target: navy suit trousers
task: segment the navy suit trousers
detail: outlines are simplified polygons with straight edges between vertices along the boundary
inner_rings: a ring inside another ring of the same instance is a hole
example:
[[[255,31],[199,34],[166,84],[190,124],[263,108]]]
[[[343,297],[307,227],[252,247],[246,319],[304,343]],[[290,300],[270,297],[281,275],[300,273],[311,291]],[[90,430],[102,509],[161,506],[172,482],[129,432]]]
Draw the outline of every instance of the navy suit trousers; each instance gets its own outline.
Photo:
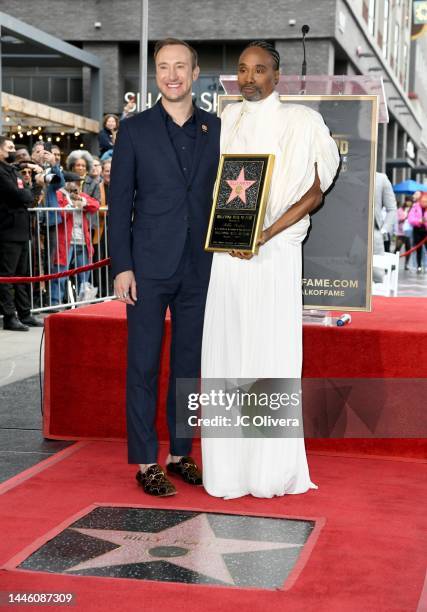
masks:
[[[205,305],[209,279],[200,280],[195,270],[191,256],[190,234],[189,233],[181,260],[175,273],[169,279],[136,279],[138,299],[135,306],[127,306],[128,334],[127,405],[128,463],[157,463],[158,441],[155,429],[158,377],[165,316],[169,305],[172,321],[172,339],[170,359],[170,376],[166,410],[170,441],[170,454],[186,456],[191,452],[192,439],[176,437],[176,379],[185,378],[198,379],[200,375],[202,334]]]

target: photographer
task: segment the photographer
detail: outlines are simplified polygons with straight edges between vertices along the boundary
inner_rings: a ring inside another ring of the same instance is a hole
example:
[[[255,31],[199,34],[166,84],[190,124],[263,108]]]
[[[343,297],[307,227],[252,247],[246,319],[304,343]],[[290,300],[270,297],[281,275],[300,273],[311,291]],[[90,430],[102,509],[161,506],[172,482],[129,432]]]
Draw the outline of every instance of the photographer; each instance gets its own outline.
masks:
[[[42,161],[42,172],[34,176],[37,183],[42,185],[43,193],[43,204],[45,208],[58,208],[57,191],[65,186],[65,178],[57,156],[53,152],[51,143],[38,143],[38,148],[36,153]],[[53,256],[56,250],[58,233],[58,227],[62,222],[61,214],[56,211],[46,212],[46,215],[43,219],[43,224],[42,233],[44,246],[42,259],[45,272],[51,272],[53,264]]]
[[[28,241],[30,237],[30,223],[27,208],[31,206],[33,201],[33,195],[30,189],[26,188],[22,178],[13,164],[15,160],[15,146],[12,140],[0,135],[0,277],[25,276],[29,275],[29,264]],[[3,315],[3,328],[12,331],[28,331],[30,326],[44,326],[41,318],[31,315],[31,311],[28,286],[24,284],[0,284],[0,311]]]
[[[102,182],[100,183],[101,197],[101,209],[103,209],[99,214],[99,223],[94,232],[93,237],[93,244],[95,249],[94,258],[95,263],[107,257],[107,245],[105,233],[106,225],[106,215],[109,203],[109,194],[111,167],[111,160],[104,160],[102,163]],[[103,297],[114,293],[112,276],[109,272],[107,266],[97,270],[94,275],[94,284],[98,289],[98,295]]]
[[[39,202],[43,187],[43,180],[36,180],[37,175],[43,172],[43,168],[39,164],[34,162],[30,156],[27,147],[21,146],[16,152],[14,166],[21,176],[23,176],[24,183],[29,186],[33,193],[33,206],[37,206]]]
[[[33,146],[31,158],[32,165],[27,163],[27,159],[20,163],[21,167],[25,161],[26,167],[30,166],[33,170],[32,182],[35,195],[43,195],[43,202],[45,206],[57,206],[56,199],[56,190],[64,186],[65,182],[60,166],[55,155],[52,151],[52,144],[39,141]],[[36,206],[40,198],[35,197]]]
[[[19,164],[23,161],[27,162],[31,162],[31,158],[29,154],[28,148],[24,145],[19,145],[19,148],[16,148],[15,155],[15,164]]]
[[[91,263],[94,251],[91,240],[89,225],[89,217],[99,210],[99,202],[82,191],[80,181],[72,182],[67,182],[66,187],[57,191],[58,206],[65,210],[61,214],[63,222],[58,228],[58,239],[57,246],[54,256],[55,272],[67,271],[72,261],[76,268]],[[66,278],[61,278],[51,282],[51,299],[52,305],[59,305],[63,300]],[[78,275],[78,294],[89,280],[90,272],[83,272]]]
[[[45,143],[43,155],[43,169],[42,178],[45,189],[45,206],[55,208],[58,206],[56,194],[59,189],[65,187],[65,177],[55,155],[52,151],[49,143]],[[55,213],[48,213],[48,226],[56,225]],[[58,222],[62,222],[59,219]],[[53,251],[52,246],[51,249]]]
[[[48,208],[58,208],[56,191],[65,185],[65,179],[60,164],[60,152],[57,146],[49,142],[37,141],[33,147],[31,158],[25,147],[21,147],[15,165],[33,192],[33,198],[32,209],[41,206]],[[61,215],[55,211],[45,213],[33,214],[31,220],[32,252],[32,264],[35,275],[51,272],[53,254],[56,248],[57,234],[57,227],[62,221]],[[32,286],[34,290],[34,299],[37,306],[45,306],[44,297],[46,293],[46,283],[36,284]],[[53,153],[56,148],[58,152]]]

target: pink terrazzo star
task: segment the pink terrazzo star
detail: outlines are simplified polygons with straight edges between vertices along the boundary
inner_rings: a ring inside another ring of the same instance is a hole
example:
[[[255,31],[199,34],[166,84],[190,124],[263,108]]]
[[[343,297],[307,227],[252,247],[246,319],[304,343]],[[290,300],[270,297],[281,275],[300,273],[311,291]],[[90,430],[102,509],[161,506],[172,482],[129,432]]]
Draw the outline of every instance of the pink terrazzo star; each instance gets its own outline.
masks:
[[[227,204],[237,197],[246,205],[246,190],[257,181],[253,180],[246,180],[244,174],[244,170],[243,166],[236,180],[226,180],[227,184],[231,187],[232,190],[228,200],[227,199]]]
[[[71,567],[66,571],[78,571],[87,569],[130,564],[147,563],[161,560],[182,567],[228,584],[235,584],[222,555],[229,553],[240,553],[291,548],[301,548],[302,544],[294,544],[281,542],[257,541],[216,537],[206,515],[202,513],[177,525],[158,532],[142,532],[111,530],[73,528],[79,533],[117,544],[120,547]],[[181,556],[168,556],[166,547],[178,547],[184,549]],[[163,556],[160,548],[164,549]]]

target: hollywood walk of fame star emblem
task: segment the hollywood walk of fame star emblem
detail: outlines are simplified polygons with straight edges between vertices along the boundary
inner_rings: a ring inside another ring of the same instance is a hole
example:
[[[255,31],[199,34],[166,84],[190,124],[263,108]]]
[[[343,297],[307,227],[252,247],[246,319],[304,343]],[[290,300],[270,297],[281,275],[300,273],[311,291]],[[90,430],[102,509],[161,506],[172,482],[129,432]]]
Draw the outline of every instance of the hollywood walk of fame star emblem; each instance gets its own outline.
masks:
[[[117,548],[68,568],[67,572],[77,572],[88,569],[132,564],[151,563],[157,561],[164,561],[233,586],[235,582],[225,562],[223,555],[233,553],[245,553],[294,548],[302,548],[302,544],[216,537],[205,512],[178,524],[158,532],[145,532],[80,528],[72,528],[75,532],[115,544]]]
[[[257,181],[253,180],[246,180],[244,173],[244,167],[242,167],[239,175],[236,180],[226,180],[227,184],[231,187],[232,190],[228,199],[227,204],[233,200],[238,197],[246,205],[246,190],[253,185]]]

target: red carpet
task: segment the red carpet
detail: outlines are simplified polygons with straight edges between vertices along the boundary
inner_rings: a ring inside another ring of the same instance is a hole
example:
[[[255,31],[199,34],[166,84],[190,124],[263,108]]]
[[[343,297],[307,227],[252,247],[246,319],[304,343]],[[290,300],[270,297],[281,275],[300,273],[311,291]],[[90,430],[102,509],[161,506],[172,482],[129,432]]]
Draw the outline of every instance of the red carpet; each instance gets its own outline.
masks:
[[[3,537],[0,544],[0,591],[75,592],[77,597],[76,609],[84,611],[191,610],[231,610],[233,605],[242,610],[341,612],[408,612],[425,609],[420,601],[425,577],[426,524],[425,503],[426,464],[418,461],[309,455],[311,475],[320,488],[306,494],[268,500],[249,497],[228,501],[210,497],[202,489],[179,483],[179,495],[168,500],[149,499],[134,483],[134,469],[126,465],[125,445],[117,442],[82,442],[0,486],[0,512]],[[12,569],[22,558],[22,551],[31,552],[36,541],[93,503],[188,509],[285,517],[325,518],[325,523],[311,553],[295,583],[287,590],[268,591],[257,589],[191,585],[122,579],[46,574]]]
[[[119,439],[125,437],[125,415],[124,411],[126,352],[126,330],[125,307],[119,302],[108,302],[49,316],[46,323],[45,391],[44,402],[44,435],[49,438],[76,439]],[[427,320],[425,316],[425,300],[414,298],[388,298],[376,297],[372,313],[352,312],[352,324],[343,328],[308,325],[304,327],[304,377],[340,377],[367,378],[427,377]],[[396,439],[373,440],[363,439],[308,440],[309,449],[353,453],[357,452],[420,457],[426,456],[426,440]],[[162,357],[159,404],[164,405],[166,383],[168,375],[168,348],[170,340],[170,320],[165,321],[165,349]],[[158,428],[161,439],[167,439],[164,410],[159,412]]]

